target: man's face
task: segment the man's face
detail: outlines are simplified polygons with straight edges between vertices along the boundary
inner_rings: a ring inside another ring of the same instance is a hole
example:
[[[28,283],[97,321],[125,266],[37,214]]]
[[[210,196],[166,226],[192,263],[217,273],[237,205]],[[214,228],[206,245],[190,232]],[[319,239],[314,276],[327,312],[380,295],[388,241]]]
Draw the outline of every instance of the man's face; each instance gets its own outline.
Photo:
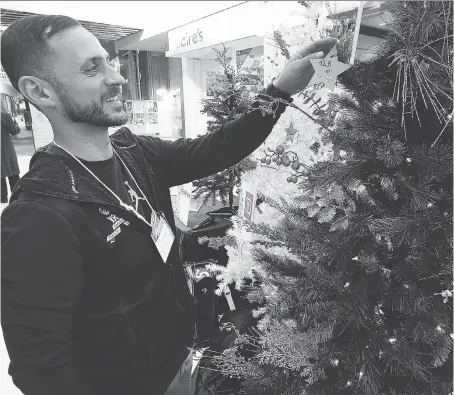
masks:
[[[74,122],[103,127],[118,126],[125,124],[128,119],[127,113],[123,110],[121,92],[121,86],[125,81],[110,64],[107,53],[93,35],[81,26],[76,26],[54,36],[49,40],[49,44],[54,54],[51,65],[51,72],[53,76],[52,84],[60,100],[59,109],[64,117]]]

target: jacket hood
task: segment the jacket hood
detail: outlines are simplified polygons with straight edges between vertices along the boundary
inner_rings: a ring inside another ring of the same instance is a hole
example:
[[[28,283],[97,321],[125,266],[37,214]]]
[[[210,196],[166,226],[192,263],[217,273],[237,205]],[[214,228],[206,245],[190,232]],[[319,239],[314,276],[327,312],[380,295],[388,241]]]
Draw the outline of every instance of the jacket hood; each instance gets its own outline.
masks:
[[[19,180],[14,189],[10,201],[10,203],[18,199],[21,192],[29,192],[69,200],[94,203],[119,205],[117,201],[111,194],[95,181],[72,169],[80,167],[75,160],[64,152],[61,151],[52,144],[49,144],[37,150],[30,160],[29,171]],[[120,151],[123,148],[129,147],[136,142],[130,130],[124,127],[117,131],[111,138],[112,145]]]

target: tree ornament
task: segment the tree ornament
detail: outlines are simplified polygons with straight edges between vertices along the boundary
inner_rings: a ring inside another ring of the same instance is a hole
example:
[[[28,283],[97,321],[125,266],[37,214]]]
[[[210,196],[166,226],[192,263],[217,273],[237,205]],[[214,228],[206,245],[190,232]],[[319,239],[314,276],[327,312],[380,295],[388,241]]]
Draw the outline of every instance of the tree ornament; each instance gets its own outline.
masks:
[[[294,161],[292,164],[292,169],[296,171],[299,170],[299,169],[301,165],[298,161]]]
[[[269,158],[266,159],[266,164],[269,165],[271,164],[271,159]]]
[[[292,142],[294,141],[294,137],[295,135],[298,131],[294,126],[293,119],[290,123],[290,124],[285,130],[287,134],[287,140],[286,138],[287,143],[288,141]]]
[[[353,261],[358,261],[359,260],[358,256],[354,256],[356,257],[352,258]]]
[[[376,313],[377,311],[379,315],[384,315],[384,311],[381,309],[381,305],[378,305],[376,308]]]
[[[287,155],[283,156],[282,161],[282,162],[285,167],[289,167],[291,163],[291,162],[288,156]]]
[[[281,145],[280,145],[276,147],[276,153],[281,154],[283,154],[285,150],[283,146]]]
[[[411,163],[412,161],[412,159],[408,157],[406,159],[407,163]]]
[[[395,338],[392,338],[388,339],[389,343],[393,344],[398,340]]]
[[[440,293],[433,294],[436,295],[441,295],[443,298],[443,302],[446,303],[447,303],[449,298],[453,296],[453,292],[449,290],[445,290]]]
[[[333,91],[335,87],[338,75],[339,75],[347,70],[352,66],[339,62],[338,57],[337,51],[337,47],[335,45],[324,59],[309,59],[313,67],[314,67],[315,73],[308,85],[316,85],[322,83],[326,86],[325,87]]]
[[[309,175],[309,171],[305,168],[303,168],[300,173],[302,174],[300,175],[307,176]]]
[[[433,202],[432,204],[431,202],[427,204],[427,208],[432,208],[433,206]]]

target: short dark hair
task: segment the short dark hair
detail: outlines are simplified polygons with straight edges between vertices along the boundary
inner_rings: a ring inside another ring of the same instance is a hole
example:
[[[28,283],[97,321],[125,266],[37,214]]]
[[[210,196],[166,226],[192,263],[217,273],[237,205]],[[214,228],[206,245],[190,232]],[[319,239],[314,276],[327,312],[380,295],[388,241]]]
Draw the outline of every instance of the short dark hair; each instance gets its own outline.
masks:
[[[25,75],[35,76],[50,82],[54,79],[50,68],[52,52],[47,41],[54,35],[75,26],[81,26],[79,22],[74,19],[67,16],[55,15],[34,15],[21,18],[12,23],[1,35],[1,61],[3,68],[15,89],[19,92],[18,83],[19,79]]]

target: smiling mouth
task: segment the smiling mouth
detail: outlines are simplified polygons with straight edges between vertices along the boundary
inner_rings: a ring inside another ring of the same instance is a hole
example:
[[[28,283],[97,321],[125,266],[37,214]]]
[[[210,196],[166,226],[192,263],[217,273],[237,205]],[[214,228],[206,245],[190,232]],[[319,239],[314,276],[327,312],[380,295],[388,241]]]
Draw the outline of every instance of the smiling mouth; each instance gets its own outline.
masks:
[[[109,98],[105,99],[105,102],[109,102],[120,101],[120,99],[119,95],[114,95],[116,96],[113,96]]]

